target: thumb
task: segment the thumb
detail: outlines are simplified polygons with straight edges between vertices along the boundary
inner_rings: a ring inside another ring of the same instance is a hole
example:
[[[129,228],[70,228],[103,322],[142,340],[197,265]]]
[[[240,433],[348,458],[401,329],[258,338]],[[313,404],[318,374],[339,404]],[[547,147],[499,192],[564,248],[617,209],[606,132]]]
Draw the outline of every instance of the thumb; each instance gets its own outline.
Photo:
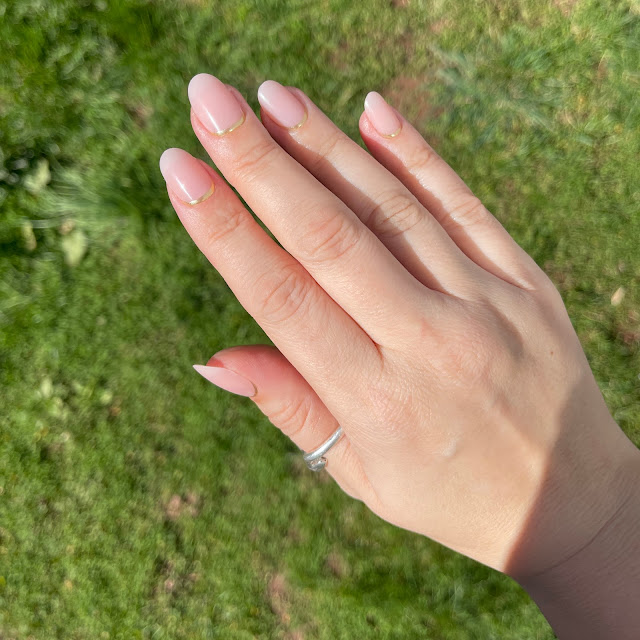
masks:
[[[305,452],[313,451],[329,438],[338,428],[338,422],[306,380],[276,347],[266,345],[249,345],[228,348],[218,352],[205,365],[194,365],[194,369],[209,381],[221,388],[236,394],[250,397],[269,420]],[[338,483],[349,495],[362,500],[364,492],[368,486],[359,460],[353,450],[346,434],[326,454],[327,464],[326,469]]]

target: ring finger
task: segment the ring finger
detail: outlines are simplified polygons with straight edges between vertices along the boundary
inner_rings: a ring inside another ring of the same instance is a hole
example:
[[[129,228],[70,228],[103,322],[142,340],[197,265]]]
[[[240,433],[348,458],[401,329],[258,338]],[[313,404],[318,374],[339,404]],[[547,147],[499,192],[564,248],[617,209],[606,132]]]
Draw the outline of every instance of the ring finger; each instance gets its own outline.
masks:
[[[274,139],[293,157],[351,208],[413,276],[431,289],[463,297],[471,296],[476,291],[479,278],[487,274],[464,255],[438,222],[405,185],[374,158],[337,127],[301,90],[292,87],[286,88],[274,81],[265,81],[258,91],[263,123]],[[289,116],[297,107],[308,114],[306,122],[301,127],[291,127]]]

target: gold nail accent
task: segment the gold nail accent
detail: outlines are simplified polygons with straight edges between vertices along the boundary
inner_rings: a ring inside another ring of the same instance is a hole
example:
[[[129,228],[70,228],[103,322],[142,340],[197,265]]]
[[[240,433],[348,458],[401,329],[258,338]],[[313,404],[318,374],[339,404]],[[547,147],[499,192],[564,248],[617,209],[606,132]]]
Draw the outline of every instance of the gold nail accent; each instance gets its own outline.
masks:
[[[306,123],[306,122],[308,118],[308,113],[305,108],[305,113],[303,118],[300,123],[297,124],[292,127],[289,128],[289,130],[294,130],[299,128]]]
[[[213,132],[214,134],[218,136],[222,136],[229,133],[233,131],[239,127],[244,123],[245,119],[245,113],[243,112],[242,116],[239,120],[239,121],[234,124],[230,127],[219,132]]]
[[[214,184],[212,181],[210,189],[204,194],[204,195],[197,199],[188,202],[189,205],[196,205],[202,202],[207,199],[213,194],[214,190]]]
[[[397,130],[397,131],[391,134],[387,135],[383,135],[383,137],[388,138],[394,138],[398,136],[402,129],[402,123]]]

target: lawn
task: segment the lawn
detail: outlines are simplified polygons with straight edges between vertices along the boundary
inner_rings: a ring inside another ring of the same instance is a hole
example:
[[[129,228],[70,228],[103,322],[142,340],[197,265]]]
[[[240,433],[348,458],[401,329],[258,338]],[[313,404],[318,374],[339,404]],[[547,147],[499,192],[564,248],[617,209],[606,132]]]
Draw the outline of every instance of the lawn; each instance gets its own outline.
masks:
[[[186,86],[192,76],[205,70],[236,86],[257,110],[256,88],[267,77],[303,88],[354,140],[366,92],[377,89],[417,125],[559,287],[613,415],[636,444],[640,445],[640,180],[640,3],[609,0],[363,1],[353,0],[181,0],[0,0],[0,624],[2,640],[88,639],[411,639],[550,639],[555,637],[537,608],[513,581],[427,539],[392,527],[340,492],[326,474],[309,474],[296,448],[270,424],[250,400],[226,394],[202,380],[190,367],[229,345],[270,342],[195,247],[173,214],[157,164],[163,149],[175,145],[205,157],[190,127]]]

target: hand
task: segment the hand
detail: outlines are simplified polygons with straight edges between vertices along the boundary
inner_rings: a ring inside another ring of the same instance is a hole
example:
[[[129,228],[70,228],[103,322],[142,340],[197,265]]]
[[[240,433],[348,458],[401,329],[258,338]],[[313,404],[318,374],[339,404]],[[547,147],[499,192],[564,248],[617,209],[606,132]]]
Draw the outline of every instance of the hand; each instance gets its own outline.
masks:
[[[304,451],[315,449],[341,424],[346,435],[327,455],[327,470],[342,488],[387,521],[422,534],[498,570],[520,578],[541,573],[581,551],[619,510],[633,491],[639,453],[610,416],[555,286],[411,125],[376,94],[369,94],[359,128],[371,155],[342,133],[302,91],[268,81],[259,91],[262,124],[238,91],[203,73],[189,84],[192,127],[218,169],[281,243],[281,247],[260,227],[223,179],[206,164],[177,149],[167,150],[160,161],[171,201],[190,236],[276,346],[237,347],[218,352],[203,371],[214,383],[251,397],[266,415]]]

